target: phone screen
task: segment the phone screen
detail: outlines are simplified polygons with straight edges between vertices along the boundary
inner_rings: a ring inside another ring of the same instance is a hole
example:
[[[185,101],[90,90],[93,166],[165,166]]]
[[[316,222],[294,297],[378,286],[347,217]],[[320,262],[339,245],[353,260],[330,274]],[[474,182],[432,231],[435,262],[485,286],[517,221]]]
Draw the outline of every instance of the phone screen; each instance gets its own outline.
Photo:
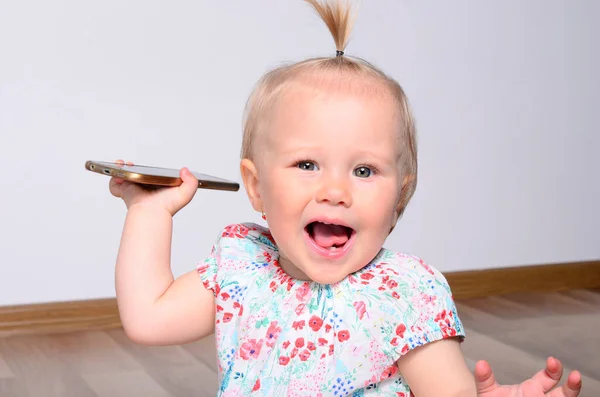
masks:
[[[98,165],[122,170],[135,173],[157,176],[175,178],[179,178],[179,169],[173,169],[149,166],[137,165],[123,165],[115,163],[97,162]],[[198,180],[207,181],[231,183],[231,181],[224,179],[208,175],[195,172],[192,172]]]

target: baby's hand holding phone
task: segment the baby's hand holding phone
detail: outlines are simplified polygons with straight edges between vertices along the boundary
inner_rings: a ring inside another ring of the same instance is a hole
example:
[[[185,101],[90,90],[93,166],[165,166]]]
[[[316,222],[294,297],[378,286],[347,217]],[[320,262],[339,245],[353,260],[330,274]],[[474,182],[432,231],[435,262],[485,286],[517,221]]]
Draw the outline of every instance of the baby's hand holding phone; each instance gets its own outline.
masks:
[[[157,187],[147,188],[139,184],[133,183],[117,177],[111,177],[109,184],[109,189],[112,195],[123,200],[128,210],[135,206],[142,205],[155,205],[164,208],[173,216],[190,202],[194,196],[198,188],[198,179],[186,168],[180,169],[180,177],[183,182],[180,186],[172,187]],[[118,160],[114,163],[125,165],[135,165],[130,162],[126,163],[122,160]]]

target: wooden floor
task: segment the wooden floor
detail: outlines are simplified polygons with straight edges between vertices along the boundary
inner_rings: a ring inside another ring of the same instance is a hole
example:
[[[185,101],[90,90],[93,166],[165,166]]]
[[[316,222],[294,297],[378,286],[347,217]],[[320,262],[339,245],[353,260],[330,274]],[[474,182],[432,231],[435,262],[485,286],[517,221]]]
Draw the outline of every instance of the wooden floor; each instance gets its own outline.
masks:
[[[171,347],[146,347],[132,344],[119,329],[67,334],[16,336],[0,338],[0,396],[71,397],[109,397],[132,396],[159,397],[214,396],[217,388],[215,352],[211,338],[190,345]],[[551,294],[524,294],[457,301],[459,312],[467,330],[467,339],[462,348],[471,367],[479,359],[488,359],[500,381],[510,383],[521,381],[543,367],[547,355],[556,355],[568,369],[575,368],[582,372],[584,388],[582,396],[600,397],[600,290],[578,290]]]

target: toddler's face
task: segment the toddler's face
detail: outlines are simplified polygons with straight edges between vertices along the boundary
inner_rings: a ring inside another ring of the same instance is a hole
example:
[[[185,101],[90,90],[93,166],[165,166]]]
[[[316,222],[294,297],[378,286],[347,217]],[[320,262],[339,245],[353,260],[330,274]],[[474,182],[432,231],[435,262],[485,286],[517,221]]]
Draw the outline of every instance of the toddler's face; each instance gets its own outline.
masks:
[[[351,87],[342,87],[340,83],[329,82],[322,88],[303,87],[289,92],[279,101],[263,142],[264,151],[256,159],[256,196],[252,203],[267,214],[269,227],[280,250],[280,265],[292,277],[327,284],[337,282],[368,264],[380,250],[396,220],[401,181],[398,146],[399,124],[393,101],[380,89],[378,94]],[[353,82],[359,84],[375,87],[373,83]]]

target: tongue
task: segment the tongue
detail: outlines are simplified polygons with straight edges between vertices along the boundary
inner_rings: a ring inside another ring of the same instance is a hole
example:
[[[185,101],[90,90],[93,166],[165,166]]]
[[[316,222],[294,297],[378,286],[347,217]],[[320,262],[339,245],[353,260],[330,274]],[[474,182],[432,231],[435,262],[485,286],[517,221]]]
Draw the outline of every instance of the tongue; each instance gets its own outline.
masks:
[[[313,238],[316,244],[324,248],[329,248],[335,245],[340,246],[344,244],[348,241],[347,228],[343,226],[335,225],[330,225],[317,222],[313,226]]]

